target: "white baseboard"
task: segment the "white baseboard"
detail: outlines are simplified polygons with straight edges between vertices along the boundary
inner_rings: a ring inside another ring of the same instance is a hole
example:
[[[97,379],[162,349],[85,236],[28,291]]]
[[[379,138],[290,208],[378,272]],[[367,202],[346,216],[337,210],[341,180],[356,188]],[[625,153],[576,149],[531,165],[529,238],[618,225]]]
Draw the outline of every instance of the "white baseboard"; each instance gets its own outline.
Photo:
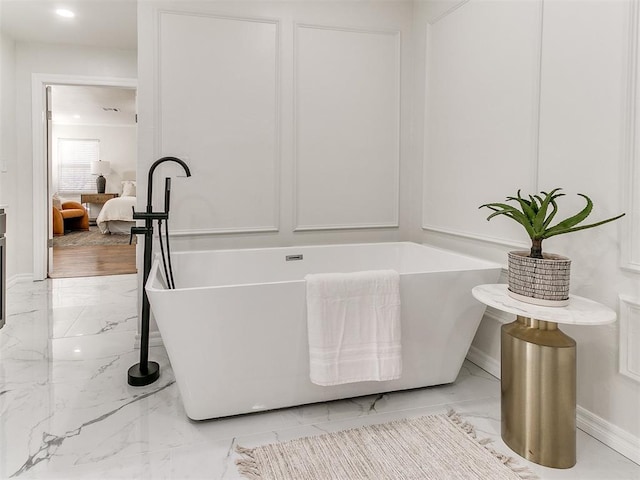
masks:
[[[486,371],[490,374],[499,379],[501,375],[501,369],[500,362],[473,346],[471,346],[467,354],[467,360],[468,360],[481,368]]]
[[[33,275],[31,274],[18,274],[11,276],[7,281],[7,289],[10,288],[18,283],[22,282],[33,281]]]
[[[640,465],[640,438],[635,436],[624,430],[610,423],[582,407],[577,406],[577,427],[581,430],[590,435],[634,462]]]
[[[160,334],[157,330],[149,333],[149,347],[163,346],[163,342]],[[140,349],[140,342],[141,340],[139,332],[135,338],[135,348]]]
[[[633,435],[578,405],[576,411],[577,428],[590,435],[635,463],[640,464],[640,438]],[[490,374],[499,379],[501,373],[500,362],[471,345],[471,347],[467,355],[467,359]]]
[[[157,346],[163,346],[163,341],[161,337],[160,332],[156,331],[152,332],[150,332],[149,341],[149,345],[154,347]]]

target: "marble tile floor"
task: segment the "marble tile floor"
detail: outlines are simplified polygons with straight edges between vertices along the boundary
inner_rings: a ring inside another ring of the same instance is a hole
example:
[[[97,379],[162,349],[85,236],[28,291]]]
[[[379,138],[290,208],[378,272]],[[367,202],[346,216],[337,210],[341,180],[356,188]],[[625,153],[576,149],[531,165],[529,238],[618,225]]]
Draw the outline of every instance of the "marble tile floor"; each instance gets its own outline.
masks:
[[[151,347],[150,358],[161,364],[161,378],[150,386],[138,388],[127,386],[126,369],[137,362],[139,353],[135,348],[137,291],[135,274],[19,283],[9,289],[7,299],[7,325],[0,332],[0,478],[51,479],[241,479],[236,469],[234,447],[239,444],[248,447],[390,420],[445,412],[452,407],[475,425],[479,436],[493,438],[492,447],[504,453],[515,456],[500,440],[499,381],[470,362],[465,363],[456,382],[450,385],[338,401],[200,422],[190,421],[185,415],[167,356],[162,347]],[[519,459],[542,479],[640,479],[640,467],[591,437],[578,431],[578,464],[570,470],[554,470]]]

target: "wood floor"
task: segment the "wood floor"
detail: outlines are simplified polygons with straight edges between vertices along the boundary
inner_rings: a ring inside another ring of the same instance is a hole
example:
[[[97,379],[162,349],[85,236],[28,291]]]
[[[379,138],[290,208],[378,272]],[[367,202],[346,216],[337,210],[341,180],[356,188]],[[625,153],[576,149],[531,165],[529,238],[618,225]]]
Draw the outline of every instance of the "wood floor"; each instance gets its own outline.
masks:
[[[127,274],[136,273],[136,245],[99,245],[93,246],[53,247],[53,269],[49,274],[49,278],[61,278],[110,275]]]

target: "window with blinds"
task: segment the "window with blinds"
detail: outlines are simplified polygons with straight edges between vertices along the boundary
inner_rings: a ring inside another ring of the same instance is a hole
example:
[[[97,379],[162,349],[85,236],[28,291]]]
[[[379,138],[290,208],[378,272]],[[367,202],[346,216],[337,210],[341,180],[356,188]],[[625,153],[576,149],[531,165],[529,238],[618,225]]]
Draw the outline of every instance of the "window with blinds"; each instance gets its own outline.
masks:
[[[96,177],[90,174],[91,161],[99,161],[99,145],[100,141],[96,139],[82,139],[58,138],[58,191],[63,194],[91,193],[95,191],[96,187]]]

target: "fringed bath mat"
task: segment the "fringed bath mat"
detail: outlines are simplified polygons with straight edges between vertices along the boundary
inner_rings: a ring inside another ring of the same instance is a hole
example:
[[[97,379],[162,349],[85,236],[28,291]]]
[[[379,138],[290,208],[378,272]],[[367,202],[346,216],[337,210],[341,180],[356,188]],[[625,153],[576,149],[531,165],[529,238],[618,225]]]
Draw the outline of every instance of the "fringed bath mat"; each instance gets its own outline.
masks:
[[[538,478],[527,469],[515,466],[515,460],[494,451],[486,446],[487,441],[478,441],[473,427],[452,411],[445,414],[408,419],[305,438],[248,449],[238,446],[237,450],[243,457],[236,462],[241,474],[252,480],[406,480],[410,479],[455,480],[517,480]]]

